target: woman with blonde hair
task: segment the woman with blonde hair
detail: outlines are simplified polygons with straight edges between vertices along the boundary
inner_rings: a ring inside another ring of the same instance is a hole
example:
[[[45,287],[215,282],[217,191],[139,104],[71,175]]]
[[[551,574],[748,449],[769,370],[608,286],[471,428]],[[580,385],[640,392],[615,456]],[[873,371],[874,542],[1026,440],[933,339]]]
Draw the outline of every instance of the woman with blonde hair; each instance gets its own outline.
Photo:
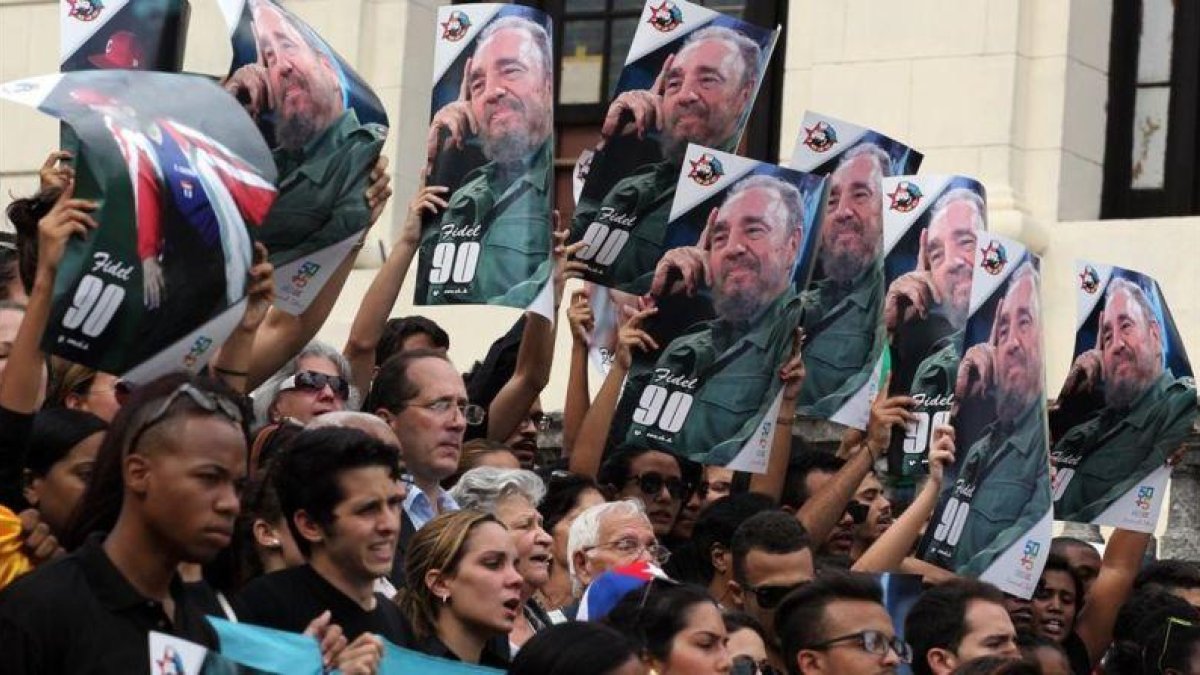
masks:
[[[410,543],[405,562],[406,588],[396,598],[412,628],[414,649],[434,656],[505,669],[509,661],[507,638],[520,611],[522,579],[516,568],[517,552],[505,527],[492,515],[469,509],[440,514],[419,530]]]

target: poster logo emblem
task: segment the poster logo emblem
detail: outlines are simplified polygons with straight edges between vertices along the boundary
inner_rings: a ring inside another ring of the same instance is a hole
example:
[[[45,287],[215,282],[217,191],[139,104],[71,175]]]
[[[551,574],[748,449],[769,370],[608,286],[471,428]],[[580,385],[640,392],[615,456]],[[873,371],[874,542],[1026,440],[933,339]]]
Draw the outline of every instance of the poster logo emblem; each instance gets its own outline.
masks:
[[[906,213],[910,212],[917,207],[924,196],[918,185],[909,181],[902,181],[897,184],[895,190],[891,193],[887,193],[891,200],[890,209],[897,212]]]
[[[35,82],[23,81],[15,82],[5,86],[3,89],[4,94],[14,95],[26,93],[38,89],[39,85]]]
[[[213,344],[213,340],[205,336],[199,336],[191,346],[188,354],[184,357],[183,362],[186,368],[192,369],[198,361],[200,357],[204,355]]]
[[[725,173],[721,162],[714,156],[708,153],[704,153],[696,161],[688,160],[691,165],[691,169],[688,175],[693,181],[702,186],[710,186],[716,183]]]
[[[664,0],[658,7],[651,7],[651,13],[647,23],[660,32],[670,32],[683,23],[683,13],[674,3]]]
[[[187,675],[182,658],[171,645],[164,648],[162,658],[155,660],[158,675]]]
[[[984,270],[993,276],[998,275],[1003,271],[1008,262],[1008,255],[1006,249],[999,241],[993,240],[984,250],[981,265]]]
[[[67,0],[71,7],[68,13],[70,17],[80,21],[90,22],[94,20],[101,14],[104,9],[104,5],[102,0]]]
[[[818,121],[812,128],[805,127],[805,136],[804,145],[813,151],[819,153],[823,153],[831,149],[838,141],[837,135],[835,129],[825,121]]]
[[[1152,500],[1155,492],[1154,488],[1150,486],[1142,486],[1139,487],[1135,503],[1140,510],[1147,511],[1150,509]]]
[[[317,273],[321,266],[316,262],[308,261],[301,265],[292,279],[293,285],[298,289],[304,288],[307,284]]]
[[[1025,542],[1023,554],[1020,560],[1021,566],[1027,571],[1031,571],[1034,567],[1040,551],[1040,543],[1034,540],[1030,539]]]
[[[1079,274],[1081,289],[1090,294],[1094,294],[1098,291],[1100,283],[1099,273],[1090,265],[1086,265],[1084,270]]]
[[[465,12],[458,10],[453,10],[446,22],[440,23],[443,29],[441,38],[451,42],[456,42],[465,37],[472,25],[469,17]]]

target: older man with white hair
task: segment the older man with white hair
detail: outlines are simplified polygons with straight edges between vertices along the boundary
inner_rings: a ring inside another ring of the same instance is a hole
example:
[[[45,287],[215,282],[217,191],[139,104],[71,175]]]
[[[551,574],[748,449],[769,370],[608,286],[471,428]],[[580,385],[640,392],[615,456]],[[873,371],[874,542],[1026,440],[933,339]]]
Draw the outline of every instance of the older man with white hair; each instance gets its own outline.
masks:
[[[586,587],[605,571],[642,560],[664,565],[670,554],[658,541],[640,500],[628,499],[593,506],[582,512],[572,524],[569,532],[568,549],[573,590],[576,596],[581,596]]]

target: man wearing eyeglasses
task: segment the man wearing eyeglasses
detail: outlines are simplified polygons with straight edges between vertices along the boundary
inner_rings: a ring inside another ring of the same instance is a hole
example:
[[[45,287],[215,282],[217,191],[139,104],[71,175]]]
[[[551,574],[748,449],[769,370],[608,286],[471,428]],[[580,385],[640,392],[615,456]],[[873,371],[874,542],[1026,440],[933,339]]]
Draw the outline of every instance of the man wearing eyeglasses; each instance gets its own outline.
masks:
[[[581,598],[584,589],[601,574],[616,567],[644,560],[664,566],[671,553],[660,545],[639,501],[626,499],[596,505],[581,512],[569,529],[568,547],[573,594]],[[563,611],[569,616],[574,616],[574,611],[570,609]]]
[[[732,539],[732,557],[733,579],[729,584],[729,596],[734,606],[746,612],[762,624],[768,635],[776,635],[776,609],[785,595],[814,579],[813,557],[808,537],[800,523],[792,516],[782,511],[767,511],[753,515],[738,527]],[[766,645],[772,662],[783,665],[778,642]]]
[[[897,636],[882,598],[882,592],[877,582],[870,577],[844,574],[832,574],[811,582],[788,596],[779,608],[777,618],[788,675],[804,675],[822,673],[841,675],[870,675],[896,673],[898,664],[910,662],[912,653],[908,645]]]
[[[485,414],[480,407],[469,403],[462,377],[442,351],[417,349],[395,355],[384,363],[376,377],[366,406],[390,425],[400,442],[403,461],[413,482],[404,501],[400,536],[392,570],[392,583],[403,583],[404,553],[412,536],[430,520],[441,513],[460,509],[453,498],[440,486],[440,482],[457,471],[466,426],[481,423]]]

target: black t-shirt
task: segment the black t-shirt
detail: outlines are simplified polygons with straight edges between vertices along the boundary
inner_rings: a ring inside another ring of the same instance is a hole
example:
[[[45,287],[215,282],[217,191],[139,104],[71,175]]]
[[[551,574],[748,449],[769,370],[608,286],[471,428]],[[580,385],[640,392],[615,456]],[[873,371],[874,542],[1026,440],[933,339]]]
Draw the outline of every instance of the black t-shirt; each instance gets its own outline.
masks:
[[[94,535],[75,552],[17,580],[0,595],[0,671],[15,675],[26,673],[119,674],[150,673],[149,631],[164,632],[213,649],[217,646],[216,634],[189,600],[178,577],[172,581],[170,592],[175,605],[174,617],[167,617],[163,605],[140,594],[113,564],[101,547],[102,535]]]
[[[33,418],[32,414],[19,413],[0,407],[0,505],[6,506],[15,512],[19,512],[28,506],[23,497],[22,490],[22,475]]]
[[[376,593],[376,607],[367,612],[355,601],[333,586],[308,564],[268,574],[252,581],[239,594],[232,603],[239,621],[297,633],[303,631],[311,621],[327,609],[331,612],[332,623],[339,625],[348,641],[352,641],[362,633],[369,632],[380,636],[399,646],[407,646],[411,641],[411,632],[399,608],[384,595]]]
[[[1071,670],[1074,675],[1089,675],[1092,671],[1090,660],[1085,643],[1082,640],[1075,632],[1071,632],[1063,642],[1062,646],[1067,655]]]

